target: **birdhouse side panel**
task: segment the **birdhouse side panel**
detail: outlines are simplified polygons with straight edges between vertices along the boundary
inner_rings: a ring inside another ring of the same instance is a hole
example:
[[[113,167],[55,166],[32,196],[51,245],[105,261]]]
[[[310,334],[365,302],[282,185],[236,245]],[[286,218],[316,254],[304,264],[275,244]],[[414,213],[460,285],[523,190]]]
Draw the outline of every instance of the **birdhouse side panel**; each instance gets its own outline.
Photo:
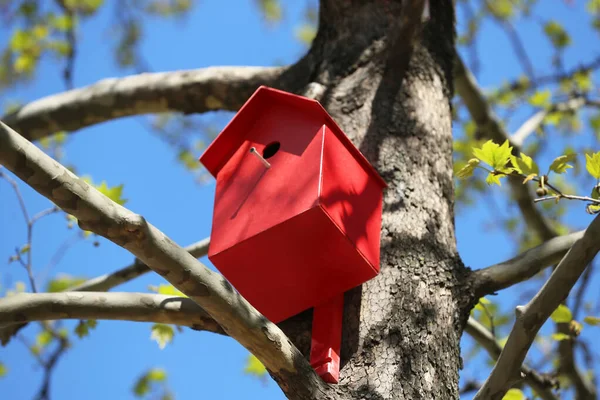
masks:
[[[252,236],[264,231],[309,209],[317,203],[320,177],[320,168],[322,152],[322,129],[313,121],[300,118],[288,108],[275,106],[256,122],[248,133],[247,138],[218,174],[213,219],[211,254],[220,252]],[[276,143],[276,151],[271,150]]]
[[[325,134],[322,173],[322,184],[320,202],[333,221],[335,222],[371,265],[375,272],[379,272],[380,254],[380,238],[383,192],[383,187],[379,180],[358,161],[347,149],[338,136],[326,127]]]

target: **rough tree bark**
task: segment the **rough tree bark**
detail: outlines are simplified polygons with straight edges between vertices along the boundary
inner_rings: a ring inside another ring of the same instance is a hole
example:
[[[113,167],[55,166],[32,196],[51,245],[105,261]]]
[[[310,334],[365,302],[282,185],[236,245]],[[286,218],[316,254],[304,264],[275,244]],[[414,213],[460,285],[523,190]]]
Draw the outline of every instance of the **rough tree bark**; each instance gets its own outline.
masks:
[[[372,1],[322,0],[319,31],[310,51],[318,62],[311,79],[326,88],[319,99],[350,138],[377,169],[389,185],[385,195],[381,241],[381,272],[379,276],[346,295],[342,357],[341,384],[347,386],[356,398],[385,399],[458,399],[458,372],[461,364],[459,342],[474,296],[467,282],[468,271],[458,257],[455,240],[453,204],[451,106],[454,38],[454,12],[451,0],[431,1],[430,18],[412,40],[405,23],[410,15],[402,15],[401,2]],[[299,325],[310,319],[307,314],[283,323],[284,329],[307,355],[307,336],[298,337]]]

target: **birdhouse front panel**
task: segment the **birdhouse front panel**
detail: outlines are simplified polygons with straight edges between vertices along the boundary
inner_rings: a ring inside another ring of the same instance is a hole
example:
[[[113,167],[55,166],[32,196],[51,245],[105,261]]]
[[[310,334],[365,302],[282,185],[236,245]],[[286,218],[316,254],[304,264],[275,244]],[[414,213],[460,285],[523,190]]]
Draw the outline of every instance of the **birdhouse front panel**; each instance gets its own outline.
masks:
[[[199,159],[217,179],[209,259],[250,303],[273,322],[279,322],[309,308],[324,304],[348,290],[374,277],[379,272],[379,234],[381,223],[382,191],[386,184],[325,111],[318,102],[269,88],[260,87]]]
[[[221,170],[217,178],[211,248],[211,254],[218,253],[248,238],[307,210],[315,205],[318,198],[320,179],[320,164],[322,144],[322,122],[301,118],[289,107],[280,104],[271,106],[269,114],[263,114],[247,132],[246,139]],[[266,168],[258,157],[251,153],[252,148],[270,164],[270,168]]]

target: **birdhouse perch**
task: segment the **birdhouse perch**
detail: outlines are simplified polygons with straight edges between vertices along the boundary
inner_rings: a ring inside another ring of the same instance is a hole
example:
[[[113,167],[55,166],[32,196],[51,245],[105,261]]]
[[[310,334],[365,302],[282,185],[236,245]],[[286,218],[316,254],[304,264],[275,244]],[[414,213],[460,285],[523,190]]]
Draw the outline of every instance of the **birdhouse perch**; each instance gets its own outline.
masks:
[[[339,371],[344,292],[378,275],[379,265],[382,192],[387,185],[317,101],[270,88],[261,86],[250,98],[200,157],[200,161],[216,179],[216,186],[211,238],[208,256],[212,263],[251,304],[271,321],[277,323],[310,308],[314,307],[310,362],[320,376],[329,383],[338,383]]]

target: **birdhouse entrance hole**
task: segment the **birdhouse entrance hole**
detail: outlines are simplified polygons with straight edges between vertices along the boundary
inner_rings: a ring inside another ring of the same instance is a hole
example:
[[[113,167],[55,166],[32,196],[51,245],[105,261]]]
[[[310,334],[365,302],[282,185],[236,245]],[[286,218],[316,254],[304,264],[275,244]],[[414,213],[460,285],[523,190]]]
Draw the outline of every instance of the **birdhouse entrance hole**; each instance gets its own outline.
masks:
[[[263,157],[264,159],[268,159],[276,154],[280,148],[280,142],[276,141],[269,144],[264,148],[263,153]]]

